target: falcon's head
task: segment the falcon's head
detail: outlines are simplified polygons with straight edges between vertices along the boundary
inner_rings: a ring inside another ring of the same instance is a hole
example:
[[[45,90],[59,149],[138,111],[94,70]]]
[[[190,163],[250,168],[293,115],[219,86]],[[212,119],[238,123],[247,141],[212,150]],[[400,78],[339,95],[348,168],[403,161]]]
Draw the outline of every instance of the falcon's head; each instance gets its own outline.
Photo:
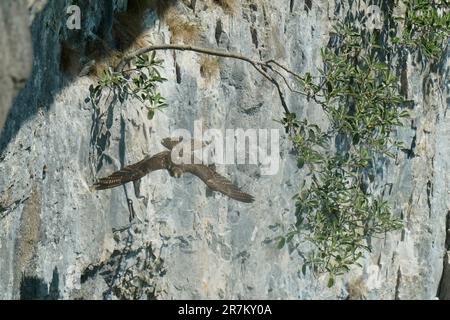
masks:
[[[171,150],[172,148],[183,140],[183,137],[181,136],[177,138],[166,138],[162,139],[161,144],[168,149]]]
[[[176,178],[180,178],[183,172],[180,168],[176,167],[170,167],[168,171],[171,176]]]

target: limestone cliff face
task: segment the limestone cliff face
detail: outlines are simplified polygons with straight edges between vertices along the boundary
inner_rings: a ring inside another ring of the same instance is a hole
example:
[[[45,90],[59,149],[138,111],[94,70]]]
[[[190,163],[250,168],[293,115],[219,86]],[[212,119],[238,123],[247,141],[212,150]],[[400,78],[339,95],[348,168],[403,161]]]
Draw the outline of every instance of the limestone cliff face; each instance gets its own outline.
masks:
[[[81,30],[68,30],[65,25],[67,0],[48,2],[32,21],[33,69],[30,77],[12,105],[0,143],[0,298],[158,298],[207,298],[342,299],[346,298],[403,299],[449,297],[449,272],[446,237],[450,212],[450,114],[447,100],[448,58],[445,54],[435,66],[422,65],[415,54],[399,57],[397,68],[404,94],[411,100],[411,124],[399,130],[398,136],[411,149],[400,153],[380,170],[374,187],[388,195],[395,212],[403,217],[404,229],[373,240],[374,250],[363,259],[363,268],[356,268],[338,280],[334,288],[327,288],[327,278],[300,273],[302,254],[308,247],[278,249],[269,226],[277,222],[293,220],[293,196],[302,177],[281,126],[272,119],[279,119],[283,112],[275,88],[247,65],[239,61],[222,59],[207,73],[201,56],[188,52],[161,52],[157,55],[165,61],[162,73],[168,80],[159,89],[168,100],[169,107],[149,121],[137,103],[115,104],[100,118],[87,99],[92,78],[74,76],[73,71],[81,66],[99,37],[111,44],[115,14],[126,9],[126,1],[77,1],[83,17]],[[333,23],[359,8],[351,1],[307,1],[299,0],[229,1],[235,6],[222,8],[214,0],[174,1],[170,10],[185,25],[195,26],[187,32],[150,10],[146,15],[146,39],[154,43],[182,42],[239,52],[254,58],[275,58],[295,71],[316,73],[321,64],[320,49],[327,45]],[[206,129],[264,128],[280,130],[280,169],[275,176],[264,176],[257,165],[218,166],[219,171],[257,197],[253,205],[235,202],[207,191],[199,179],[189,176],[174,180],[165,172],[155,172],[136,184],[95,193],[90,188],[94,179],[164,149],[158,142],[179,127],[193,131],[196,119]],[[315,121],[324,122],[318,107],[295,94],[287,94],[290,109]],[[138,219],[130,226],[127,197],[131,200]],[[2,92],[2,105],[9,101]],[[18,68],[17,60],[7,64]],[[10,28],[15,22],[6,20]]]
[[[27,78],[31,69],[32,59],[32,51],[29,27],[29,16],[27,10],[27,4],[25,0],[20,0],[16,1],[10,0],[5,0],[0,3],[0,48],[0,70],[2,70],[0,74],[0,131],[3,126],[13,99]]]

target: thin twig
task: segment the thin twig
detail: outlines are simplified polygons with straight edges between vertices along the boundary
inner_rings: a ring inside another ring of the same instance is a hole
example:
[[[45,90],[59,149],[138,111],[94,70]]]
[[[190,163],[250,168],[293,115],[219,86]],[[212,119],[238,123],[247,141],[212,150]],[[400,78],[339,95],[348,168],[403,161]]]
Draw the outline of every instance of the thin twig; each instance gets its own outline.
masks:
[[[272,77],[266,73],[263,69],[254,64],[252,64],[255,69],[259,72],[267,79],[274,84],[277,89],[280,99],[282,106],[285,112],[286,113],[290,113],[289,109],[285,101],[284,95],[280,87],[278,82]]]
[[[275,65],[282,69],[288,73],[301,80],[304,80],[304,78],[300,75],[296,73],[284,66],[278,62],[272,59],[265,61],[266,66],[267,65],[273,64]]]
[[[281,77],[288,88],[291,92],[306,96],[307,96],[307,93],[303,92],[297,90],[292,88],[287,79],[282,73],[277,70],[273,68],[270,69]]]

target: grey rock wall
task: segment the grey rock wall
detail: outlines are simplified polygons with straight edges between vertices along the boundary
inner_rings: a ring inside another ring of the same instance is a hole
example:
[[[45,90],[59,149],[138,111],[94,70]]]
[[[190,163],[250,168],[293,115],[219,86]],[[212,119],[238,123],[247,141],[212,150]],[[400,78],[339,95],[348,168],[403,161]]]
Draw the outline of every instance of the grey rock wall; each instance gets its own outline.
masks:
[[[208,77],[200,73],[200,56],[189,52],[162,52],[157,54],[165,61],[162,73],[169,80],[160,87],[170,106],[150,121],[135,102],[112,106],[101,119],[86,100],[92,79],[88,77],[70,77],[61,70],[61,43],[65,41],[81,52],[86,52],[92,34],[108,34],[111,28],[111,13],[124,7],[125,1],[79,1],[83,14],[83,28],[78,31],[68,31],[63,24],[66,1],[50,1],[34,18],[32,28],[34,63],[30,78],[14,102],[0,144],[0,298],[76,298],[99,299],[137,298],[322,299],[364,298],[375,299],[434,299],[446,279],[442,278],[446,245],[446,220],[450,210],[450,117],[447,100],[448,58],[445,54],[439,63],[431,67],[422,64],[413,53],[399,59],[398,66],[408,98],[413,100],[411,123],[399,130],[398,137],[410,147],[410,152],[401,152],[378,172],[375,188],[387,193],[396,214],[403,217],[405,229],[373,239],[374,251],[364,257],[362,268],[356,268],[338,280],[333,288],[327,289],[327,277],[301,273],[302,256],[290,247],[278,250],[269,225],[293,220],[293,196],[301,176],[282,129],[273,119],[281,118],[282,110],[275,89],[248,65],[232,60],[220,60],[219,69]],[[236,1],[234,12],[225,12],[211,1],[177,2],[173,10],[199,29],[199,36],[194,41],[199,45],[236,51],[255,58],[274,58],[298,71],[316,74],[321,62],[319,49],[327,45],[332,24],[359,8],[351,1]],[[94,179],[163,149],[159,141],[178,128],[193,130],[195,119],[206,129],[264,128],[280,130],[281,168],[275,176],[263,176],[256,165],[218,166],[219,171],[256,196],[256,202],[251,205],[235,202],[206,190],[204,184],[189,175],[176,180],[164,172],[155,172],[136,184],[99,192],[90,190]],[[147,39],[155,43],[183,40],[183,35],[175,37],[168,25],[153,12],[148,13]],[[325,121],[318,107],[297,95],[287,93],[290,109],[323,125]],[[130,226],[127,198],[131,199],[137,218]],[[309,248],[305,243],[298,252],[306,252]]]
[[[0,3],[0,93],[0,131],[1,131],[13,99],[22,87],[30,72],[32,63],[32,55],[31,40],[29,28],[29,16],[27,10],[27,1],[23,0],[5,0]]]

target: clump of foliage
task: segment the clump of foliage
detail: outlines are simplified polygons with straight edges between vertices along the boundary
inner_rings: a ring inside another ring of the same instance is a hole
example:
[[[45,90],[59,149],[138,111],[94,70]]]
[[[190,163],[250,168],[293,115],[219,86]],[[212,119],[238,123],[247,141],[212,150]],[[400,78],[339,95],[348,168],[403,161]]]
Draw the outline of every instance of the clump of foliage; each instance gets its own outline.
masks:
[[[279,247],[307,239],[314,247],[302,268],[304,273],[309,265],[314,272],[326,272],[330,275],[328,285],[333,286],[336,276],[345,273],[354,265],[360,265],[358,261],[364,253],[371,250],[370,239],[378,234],[402,228],[401,221],[393,215],[386,199],[371,192],[369,186],[375,175],[377,161],[393,157],[392,151],[402,145],[391,138],[396,127],[402,125],[401,118],[409,116],[407,111],[400,108],[402,101],[397,85],[397,79],[385,63],[384,58],[389,55],[391,48],[374,44],[372,34],[364,37],[362,31],[348,26],[338,25],[334,30],[339,43],[336,47],[323,50],[322,55],[324,66],[319,79],[313,79],[309,73],[297,78],[303,87],[305,95],[320,105],[331,125],[325,130],[305,119],[298,119],[295,113],[287,113],[281,120],[298,155],[298,167],[306,169],[308,178],[300,184],[299,192],[294,197],[296,206],[295,223],[286,230],[283,224],[275,225],[283,228],[283,235],[279,237]],[[441,55],[449,34],[450,17],[448,1],[413,0],[404,2],[407,11],[404,17],[396,17],[404,22],[401,38],[392,39],[399,49],[406,48],[419,51],[427,58],[436,59]]]
[[[96,86],[91,85],[90,90],[90,101],[97,107],[107,89],[109,98],[112,92],[113,99],[118,99],[121,104],[130,98],[135,99],[141,103],[142,108],[146,108],[148,119],[153,119],[155,112],[167,106],[165,99],[156,89],[158,84],[168,80],[161,76],[159,69],[164,61],[157,58],[154,50],[151,55],[145,54],[137,56],[130,65],[130,67],[121,71],[115,71],[110,67],[104,69]]]
[[[364,39],[360,32],[349,27],[339,26],[335,31],[340,43],[337,48],[328,48],[322,51],[324,66],[320,78],[316,81],[308,74],[299,79],[308,97],[320,105],[330,121],[329,127],[325,130],[314,124],[310,124],[306,119],[301,120],[291,112],[281,120],[298,155],[298,166],[308,172],[308,179],[303,181],[295,198],[296,209],[295,213],[296,221],[280,239],[280,247],[294,239],[311,241],[315,248],[308,257],[303,270],[309,265],[315,272],[328,272],[330,276],[329,285],[333,285],[335,276],[348,271],[352,265],[356,264],[365,251],[371,251],[369,239],[379,233],[395,230],[401,227],[400,221],[393,216],[386,200],[371,193],[367,185],[373,177],[377,159],[393,156],[392,149],[401,145],[391,138],[391,134],[407,114],[399,108],[402,101],[397,85],[397,79],[383,62],[380,53],[380,47]]]
[[[434,59],[438,57],[442,52],[442,48],[450,33],[450,3],[445,0],[410,0],[403,1],[406,7],[405,17],[396,17],[396,20],[403,21],[404,25],[401,38],[394,38],[393,42],[412,49],[420,50],[426,57]]]
[[[391,48],[378,46],[372,42],[373,34],[365,38],[362,31],[348,26],[338,25],[335,29],[335,35],[339,40],[337,47],[323,50],[322,55],[324,66],[319,80],[314,80],[309,73],[297,78],[303,87],[305,96],[319,104],[331,123],[326,131],[304,119],[298,119],[295,113],[287,113],[281,120],[298,155],[298,167],[307,169],[307,180],[301,182],[299,191],[294,197],[296,206],[295,223],[286,231],[283,225],[283,235],[279,239],[279,248],[296,240],[307,240],[315,246],[303,267],[303,273],[309,265],[316,272],[327,272],[330,276],[328,285],[333,286],[335,277],[348,271],[352,265],[358,265],[363,253],[371,250],[370,239],[378,234],[402,228],[400,220],[393,216],[386,199],[371,192],[369,186],[375,175],[376,161],[395,156],[391,151],[402,146],[390,135],[401,122],[401,118],[408,116],[407,110],[400,110],[402,99],[397,86],[397,79],[383,60]],[[404,2],[407,11],[404,17],[396,17],[404,22],[401,38],[393,38],[399,49],[408,48],[420,51],[425,57],[436,59],[441,54],[449,34],[450,13],[448,1],[413,0]]]

